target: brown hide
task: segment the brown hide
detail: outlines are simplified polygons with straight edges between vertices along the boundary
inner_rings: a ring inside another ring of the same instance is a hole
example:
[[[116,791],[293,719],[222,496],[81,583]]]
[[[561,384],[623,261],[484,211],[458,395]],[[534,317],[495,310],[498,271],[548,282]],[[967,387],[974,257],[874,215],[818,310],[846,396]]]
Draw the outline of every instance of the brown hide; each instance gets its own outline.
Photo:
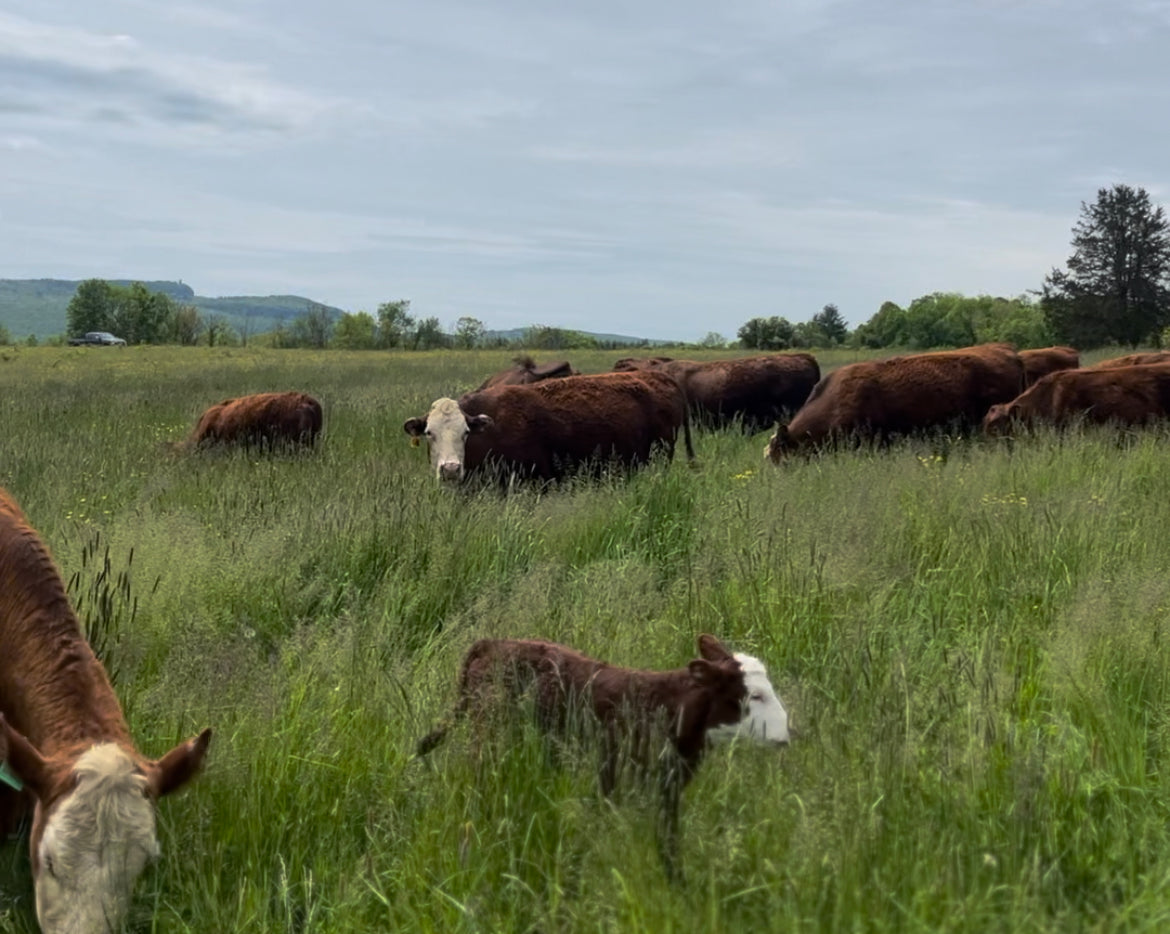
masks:
[[[1157,351],[1155,352],[1135,353],[1105,360],[1095,364],[1090,368],[1097,369],[1142,365],[1170,363],[1170,351]]]
[[[1059,370],[1079,368],[1080,364],[1079,352],[1073,348],[1066,346],[1055,346],[1044,348],[1023,350],[1018,353],[1024,366],[1025,376],[1025,386],[1030,386],[1042,377]]]
[[[1010,433],[1013,427],[1047,423],[1063,425],[1078,419],[1098,423],[1111,422],[1132,425],[1170,417],[1170,362],[1166,363],[1057,371],[1043,378],[1011,402],[992,407],[982,424],[986,434],[994,435]]]
[[[320,403],[310,395],[298,392],[274,392],[249,395],[225,400],[209,408],[203,413],[187,443],[188,447],[211,444],[271,445],[286,444],[312,446],[322,427],[322,409]]]
[[[678,384],[664,373],[640,373],[612,373],[551,380],[525,386],[508,386],[464,395],[458,402],[465,415],[489,415],[493,424],[467,437],[464,467],[468,473],[482,470],[489,461],[508,472],[543,479],[556,479],[590,461],[613,461],[629,467],[645,464],[659,446],[672,458],[679,429],[683,430],[689,459],[693,458],[684,396]]]
[[[721,426],[740,418],[745,431],[759,431],[774,424],[782,415],[798,410],[820,378],[820,369],[815,357],[807,353],[761,355],[705,362],[678,360],[663,357],[642,359],[626,358],[615,363],[615,371],[653,370],[667,373],[679,381],[685,391],[693,415],[708,425]]]
[[[488,378],[478,387],[476,391],[507,385],[527,385],[548,379],[561,378],[580,374],[567,360],[537,365],[530,355],[515,358],[515,365]]]
[[[991,405],[1012,400],[1024,387],[1024,368],[1016,351],[1008,344],[987,344],[955,350],[902,356],[876,361],[859,362],[838,368],[819,381],[806,402],[786,427],[782,426],[770,440],[766,454],[776,462],[789,450],[815,446],[837,439],[874,437],[879,439],[951,424],[978,426]]]

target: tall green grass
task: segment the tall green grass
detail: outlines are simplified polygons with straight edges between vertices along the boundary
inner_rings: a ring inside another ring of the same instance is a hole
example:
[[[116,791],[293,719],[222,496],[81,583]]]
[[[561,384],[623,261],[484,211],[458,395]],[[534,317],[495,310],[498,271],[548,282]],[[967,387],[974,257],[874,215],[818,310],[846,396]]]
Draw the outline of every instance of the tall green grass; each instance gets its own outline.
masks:
[[[1161,930],[1170,918],[1168,813],[1170,485],[1167,432],[1043,434],[1009,443],[924,441],[820,456],[774,468],[762,459],[765,435],[698,433],[698,469],[658,462],[633,476],[511,492],[439,490],[400,426],[441,394],[456,395],[508,363],[507,353],[372,354],[134,348],[114,353],[23,347],[0,360],[0,476],[48,543],[101,644],[141,748],[156,755],[208,724],[216,730],[205,774],[159,809],[164,858],[142,881],[132,931],[444,931]],[[613,803],[598,797],[590,749],[551,765],[539,738],[523,723],[480,751],[465,730],[425,761],[412,759],[414,741],[450,709],[460,655],[480,635],[548,637],[622,664],[670,668],[687,662],[704,630],[764,659],[800,733],[783,754],[742,745],[714,749],[683,798],[683,886],[666,882],[654,846],[654,795],[629,787]],[[205,406],[234,394],[275,389],[303,389],[322,399],[327,423],[318,450],[306,455],[171,452]],[[0,848],[0,931],[35,931],[24,840]],[[583,371],[606,370],[617,354],[573,354]]]

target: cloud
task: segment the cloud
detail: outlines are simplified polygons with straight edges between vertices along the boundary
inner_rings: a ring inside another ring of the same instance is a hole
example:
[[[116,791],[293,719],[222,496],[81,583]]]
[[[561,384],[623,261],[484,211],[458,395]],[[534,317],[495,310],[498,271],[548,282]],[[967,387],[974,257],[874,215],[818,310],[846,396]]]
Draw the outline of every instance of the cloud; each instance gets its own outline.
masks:
[[[166,127],[178,130],[196,129],[226,134],[261,132],[287,133],[304,129],[352,105],[343,99],[297,89],[272,80],[262,67],[224,61],[146,44],[126,34],[100,34],[68,26],[53,26],[0,12],[0,89],[0,107],[53,122],[84,122],[99,130],[111,123],[126,127]]]

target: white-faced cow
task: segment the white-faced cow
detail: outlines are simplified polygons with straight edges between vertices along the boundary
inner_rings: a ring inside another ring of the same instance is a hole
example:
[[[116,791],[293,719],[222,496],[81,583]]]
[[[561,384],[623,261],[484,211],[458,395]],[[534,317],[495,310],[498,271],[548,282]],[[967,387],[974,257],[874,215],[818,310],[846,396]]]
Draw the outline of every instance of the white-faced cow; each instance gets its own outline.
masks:
[[[127,910],[134,883],[148,862],[160,855],[155,823],[155,801],[190,780],[203,762],[212,733],[208,729],[155,760],[138,752],[105,671],[83,636],[58,571],[46,547],[7,492],[0,489],[0,753],[23,793],[0,797],[0,825],[11,824],[30,804],[33,812],[30,843],[37,916],[44,934],[105,934],[118,929]]]
[[[465,394],[458,402],[447,397],[435,401],[426,415],[406,420],[403,429],[415,439],[426,439],[435,476],[442,481],[461,481],[466,475],[487,469],[501,470],[501,475],[553,480],[588,464],[596,466],[611,462],[627,467],[645,464],[659,447],[671,458],[679,430],[683,432],[688,458],[694,459],[685,396],[676,381],[665,373],[639,373],[613,373],[555,379],[529,385],[503,387]]]
[[[522,697],[530,695],[539,728],[549,734],[564,735],[594,724],[600,729],[602,753],[599,778],[603,794],[613,792],[622,761],[629,758],[640,774],[657,776],[663,794],[660,848],[669,874],[677,870],[677,828],[680,795],[697,770],[709,740],[741,736],[763,744],[784,745],[789,741],[788,716],[758,658],[730,652],[713,636],[703,635],[698,638],[699,657],[680,669],[661,671],[641,670],[615,666],[589,657],[569,647],[540,640],[481,639],[472,646],[462,664],[454,713],[418,742],[417,754],[423,756],[440,744],[455,723],[468,715],[481,723],[494,708],[514,709]]]

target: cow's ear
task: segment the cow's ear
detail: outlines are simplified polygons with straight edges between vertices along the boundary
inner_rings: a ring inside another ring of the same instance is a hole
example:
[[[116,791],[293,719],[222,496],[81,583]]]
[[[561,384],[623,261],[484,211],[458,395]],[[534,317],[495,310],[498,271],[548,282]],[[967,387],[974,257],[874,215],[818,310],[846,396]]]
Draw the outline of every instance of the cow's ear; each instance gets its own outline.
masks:
[[[3,760],[14,775],[38,797],[43,797],[50,787],[51,781],[51,770],[37,749],[21,734],[12,727],[0,713],[0,745],[4,753]]]
[[[418,417],[414,417],[407,419],[404,423],[403,428],[405,432],[415,438],[419,438],[425,434],[426,426],[426,419]]]
[[[709,634],[701,634],[698,638],[698,650],[701,658],[714,662],[722,662],[734,660],[732,655],[717,638]]]
[[[688,663],[688,671],[693,681],[700,686],[709,686],[715,683],[717,679],[717,672],[715,666],[710,662],[704,659],[695,659]]]
[[[478,432],[487,428],[493,424],[492,418],[484,413],[479,415],[471,416],[467,418],[468,427],[470,432]]]
[[[209,745],[212,733],[211,729],[205,729],[197,736],[177,746],[151,765],[148,770],[148,788],[154,798],[160,797],[176,790],[192,778],[202,765]]]

